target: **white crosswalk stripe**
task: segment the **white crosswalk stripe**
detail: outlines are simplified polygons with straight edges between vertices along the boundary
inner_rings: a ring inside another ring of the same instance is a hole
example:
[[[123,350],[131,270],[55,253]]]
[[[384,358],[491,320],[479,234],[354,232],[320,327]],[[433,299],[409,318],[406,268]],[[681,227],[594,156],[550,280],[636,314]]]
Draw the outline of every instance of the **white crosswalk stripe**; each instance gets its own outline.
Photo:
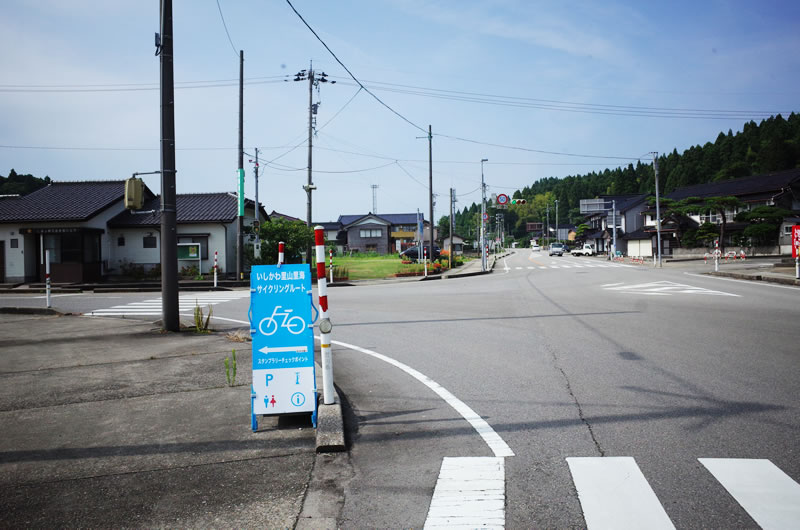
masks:
[[[788,529],[800,527],[800,485],[769,460],[758,459],[700,458],[698,459],[762,528]]]
[[[250,294],[249,290],[238,290],[234,291],[219,291],[179,293],[179,312],[192,312],[197,305],[203,308],[221,303],[243,298],[248,298]],[[95,316],[143,316],[162,315],[162,298],[155,298],[106,308],[97,309],[85,314]]]
[[[581,457],[566,459],[569,466],[582,508],[587,528],[626,528],[671,529],[675,528],[652,489],[633,458],[629,457]]]
[[[444,457],[425,523],[423,528],[503,528],[505,524],[505,481],[504,458],[500,457]]]
[[[675,528],[633,457],[571,457],[566,460],[576,488],[587,528],[593,530],[597,529],[644,528]],[[800,521],[800,485],[768,459],[698,458],[700,462],[758,524],[764,529],[788,529],[797,528]]]

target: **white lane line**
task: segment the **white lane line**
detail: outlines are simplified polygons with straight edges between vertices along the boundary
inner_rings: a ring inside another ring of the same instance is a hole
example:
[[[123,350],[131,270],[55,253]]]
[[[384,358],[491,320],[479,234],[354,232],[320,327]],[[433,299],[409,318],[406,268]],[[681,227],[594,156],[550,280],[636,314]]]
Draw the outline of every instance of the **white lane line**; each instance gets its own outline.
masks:
[[[624,282],[618,282],[620,283],[616,283],[604,284],[600,286],[604,288],[610,287],[622,285],[624,285]]]
[[[517,270],[521,270],[524,268],[520,266],[516,266],[515,269]]]
[[[445,457],[437,480],[424,528],[503,528],[505,524],[505,484],[504,459],[495,457]]]
[[[760,526],[765,529],[797,529],[800,525],[800,485],[770,461],[765,459],[701,458],[698,459]]]
[[[491,449],[496,457],[507,457],[514,456],[513,452],[500,436],[493,430],[489,424],[468,406],[439,384],[420,372],[388,356],[350,344],[337,341],[330,341],[334,344],[350,349],[361,352],[393,365],[419,381],[437,394],[463,417],[466,421],[470,423]]]
[[[527,269],[532,270],[530,269],[535,269],[535,267],[533,266],[528,266]]]
[[[640,469],[632,457],[571,457],[566,459],[569,466],[582,508],[587,528],[618,529],[671,529],[675,528]]]
[[[545,266],[539,266],[539,269],[547,269],[547,267]]]
[[[558,269],[559,267],[560,266],[551,265],[550,268],[554,269]]]
[[[742,284],[748,284],[752,285],[755,284],[761,286],[794,290],[797,291],[800,287],[796,287],[780,285],[776,285],[772,283],[753,280],[748,280],[728,278],[685,272],[683,274],[700,278],[741,283]]]

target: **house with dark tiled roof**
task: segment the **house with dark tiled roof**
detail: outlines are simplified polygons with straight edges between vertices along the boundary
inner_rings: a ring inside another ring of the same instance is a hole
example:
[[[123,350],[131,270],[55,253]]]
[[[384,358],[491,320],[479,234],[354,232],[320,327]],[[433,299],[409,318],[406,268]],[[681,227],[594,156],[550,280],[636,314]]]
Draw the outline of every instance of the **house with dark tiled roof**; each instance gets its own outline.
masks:
[[[616,230],[616,250],[625,253],[627,241],[623,238],[625,234],[634,232],[642,228],[643,224],[642,212],[647,208],[646,194],[637,194],[633,195],[602,195],[594,199],[581,200],[581,213],[586,215],[585,221],[591,228],[582,237],[586,242],[594,244],[598,252],[611,251],[614,241],[614,230]]]
[[[678,189],[666,194],[666,198],[677,201],[692,197],[704,198],[733,196],[739,199],[745,206],[725,212],[726,236],[724,246],[728,247],[735,235],[743,230],[747,224],[734,222],[736,214],[742,211],[747,211],[760,206],[773,206],[800,213],[800,168],[696,185]],[[669,215],[668,212],[662,212],[662,256],[671,256],[674,249],[679,247],[681,234],[705,223],[722,224],[721,216],[714,212],[707,212],[686,216]],[[640,255],[651,256],[656,252],[656,208],[650,207],[642,213],[644,220],[643,228],[636,233],[629,235],[629,250],[633,241],[638,241]],[[791,252],[787,227],[789,223],[785,221],[778,236],[779,248],[774,251],[784,254]]]
[[[342,215],[334,222],[314,223],[325,228],[326,240],[336,242],[337,251],[374,252],[381,254],[400,252],[413,245],[418,237],[418,222],[422,222],[424,227],[424,240],[429,240],[430,223],[424,219],[423,215],[415,213],[391,214],[370,214]]]
[[[124,209],[124,180],[109,181],[56,182],[22,197],[7,197],[0,200],[0,282],[44,281],[45,255],[49,250],[52,282],[93,282],[121,272],[123,264],[135,264],[148,268],[160,263],[160,200],[145,186],[145,207],[136,213]],[[237,222],[237,200],[235,194],[226,193],[176,195],[178,242],[201,243],[202,257],[199,263],[205,273],[213,266],[213,253],[218,250],[221,271],[234,271]],[[246,200],[245,225],[250,227],[254,218],[254,202]],[[261,208],[261,219],[267,219],[266,212]],[[191,264],[199,265],[195,259]]]
[[[222,192],[215,193],[180,194],[176,196],[177,241],[179,245],[187,243],[199,244],[201,252],[200,259],[179,261],[179,268],[198,266],[200,274],[211,272],[214,262],[214,253],[217,252],[219,272],[224,273],[236,270],[236,239],[238,231],[237,212],[237,194]],[[113,234],[111,267],[118,269],[128,263],[143,265],[147,270],[160,262],[160,247],[158,234],[161,224],[160,199],[156,197],[145,203],[141,211],[124,210],[109,221],[108,225]],[[255,220],[254,201],[246,199],[244,222],[246,230],[245,244],[254,243],[254,237],[250,228]],[[269,218],[262,206],[259,211],[259,219],[264,220]]]

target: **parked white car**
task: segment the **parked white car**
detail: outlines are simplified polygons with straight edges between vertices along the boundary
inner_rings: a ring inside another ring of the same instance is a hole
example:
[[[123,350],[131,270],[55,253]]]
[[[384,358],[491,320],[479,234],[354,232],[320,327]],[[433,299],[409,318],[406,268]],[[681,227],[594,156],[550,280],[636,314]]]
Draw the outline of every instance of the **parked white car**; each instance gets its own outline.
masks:
[[[541,247],[538,244],[534,243],[531,245],[531,249],[532,253],[534,251],[538,252],[541,251]]]

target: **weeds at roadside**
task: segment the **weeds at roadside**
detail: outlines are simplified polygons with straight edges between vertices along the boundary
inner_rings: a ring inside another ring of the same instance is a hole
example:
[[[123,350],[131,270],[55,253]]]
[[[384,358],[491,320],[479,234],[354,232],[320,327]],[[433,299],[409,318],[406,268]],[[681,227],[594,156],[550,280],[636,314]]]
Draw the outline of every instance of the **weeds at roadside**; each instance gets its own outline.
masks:
[[[227,356],[224,360],[226,378],[228,386],[232,387],[235,386],[235,382],[237,371],[236,351],[235,348],[232,352],[232,360]]]
[[[203,310],[196,301],[196,306],[194,309],[194,317],[195,329],[197,333],[209,333],[208,327],[213,311],[211,305],[208,305],[208,314],[204,321],[203,319],[204,315]]]

